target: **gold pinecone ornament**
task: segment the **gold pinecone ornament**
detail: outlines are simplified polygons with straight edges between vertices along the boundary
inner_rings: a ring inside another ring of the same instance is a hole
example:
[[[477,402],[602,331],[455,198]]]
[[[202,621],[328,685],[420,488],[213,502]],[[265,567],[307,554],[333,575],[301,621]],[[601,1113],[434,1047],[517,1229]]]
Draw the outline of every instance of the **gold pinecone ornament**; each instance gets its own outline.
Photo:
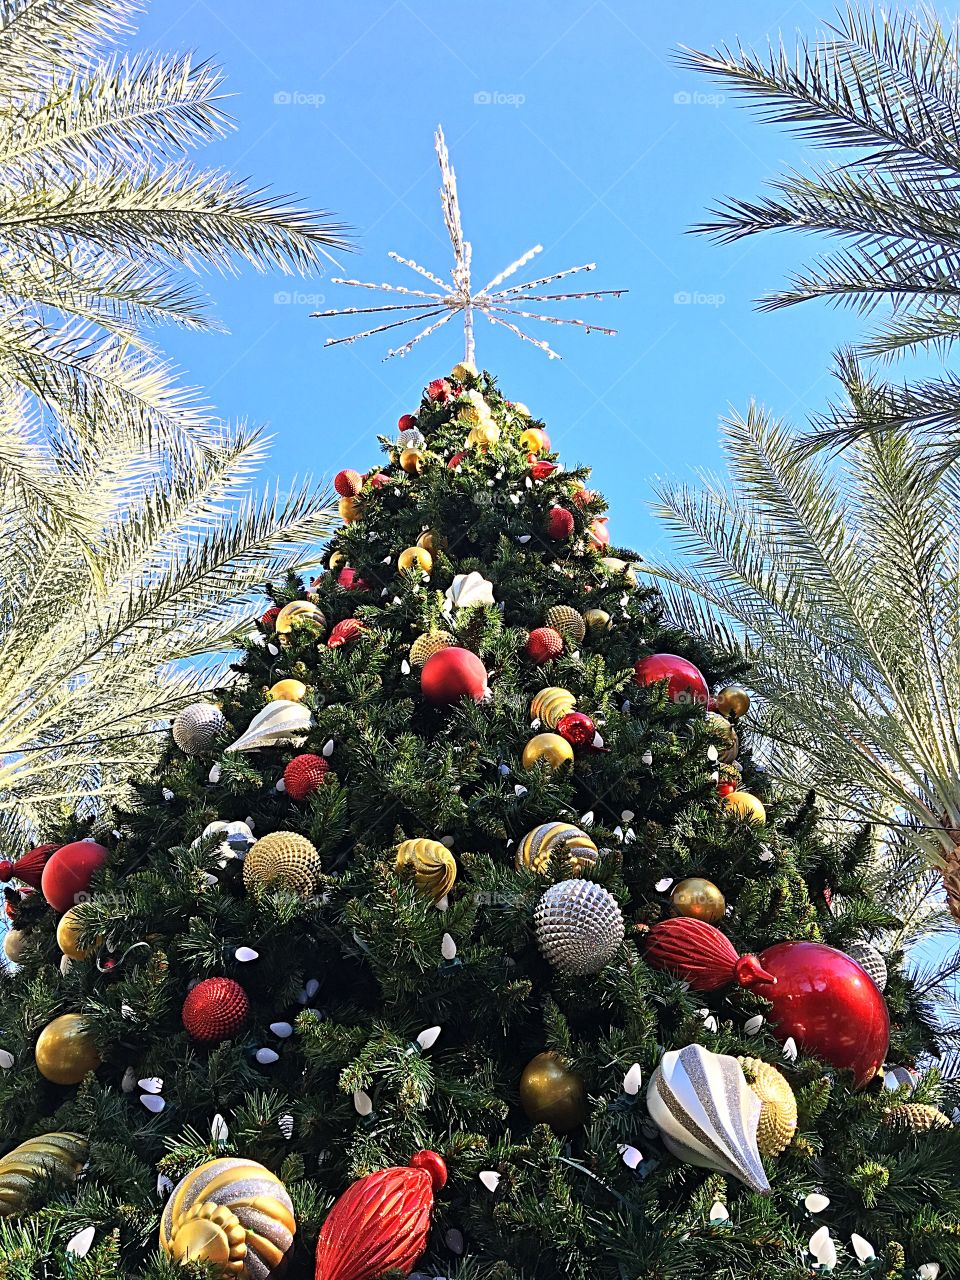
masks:
[[[250,890],[256,885],[288,888],[303,896],[309,896],[317,890],[322,870],[320,856],[313,844],[303,836],[289,831],[278,831],[260,838],[252,845],[244,861],[243,876],[245,887]]]
[[[779,1156],[792,1141],[797,1125],[797,1106],[794,1094],[786,1079],[774,1067],[762,1060],[749,1057],[737,1057],[750,1089],[761,1099],[762,1106],[757,1133],[757,1144],[760,1154],[765,1157]]]
[[[946,856],[942,876],[946,892],[948,909],[955,920],[960,925],[960,845],[953,848]]]
[[[422,667],[429,658],[441,650],[455,645],[456,641],[453,635],[445,631],[440,630],[422,633],[411,645],[409,653],[409,660],[414,667]]]
[[[586,623],[583,617],[576,609],[566,605],[555,605],[548,610],[545,616],[545,624],[555,629],[563,636],[576,644],[582,643],[586,633]]]
[[[919,1103],[905,1103],[890,1109],[884,1115],[884,1123],[896,1130],[903,1132],[909,1131],[916,1134],[923,1133],[936,1129],[952,1128],[952,1123],[948,1116],[933,1105]]]

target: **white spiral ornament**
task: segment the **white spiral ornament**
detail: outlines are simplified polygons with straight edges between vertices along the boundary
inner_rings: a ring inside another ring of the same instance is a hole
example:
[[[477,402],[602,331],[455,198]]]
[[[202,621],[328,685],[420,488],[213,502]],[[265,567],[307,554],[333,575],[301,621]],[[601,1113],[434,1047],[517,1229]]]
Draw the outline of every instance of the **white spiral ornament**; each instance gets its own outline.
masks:
[[[309,709],[304,704],[285,701],[273,701],[256,714],[245,732],[225,750],[229,752],[261,750],[268,747],[290,743],[299,744],[307,734],[313,723]]]

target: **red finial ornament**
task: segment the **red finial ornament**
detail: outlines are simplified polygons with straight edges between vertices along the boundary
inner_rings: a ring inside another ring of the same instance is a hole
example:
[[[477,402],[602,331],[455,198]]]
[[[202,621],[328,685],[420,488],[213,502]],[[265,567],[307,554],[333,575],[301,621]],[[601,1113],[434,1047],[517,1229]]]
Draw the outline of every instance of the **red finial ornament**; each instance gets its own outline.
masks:
[[[735,982],[751,989],[759,982],[776,983],[777,979],[764,970],[759,959],[752,955],[740,956],[726,936],[714,926],[695,918],[679,917],[657,922],[651,926],[645,940],[644,957],[656,967],[672,972],[698,991],[710,991]]]
[[[16,861],[0,860],[0,883],[7,883],[14,877],[36,889],[40,889],[43,868],[58,847],[55,843],[47,843],[33,848]]]
[[[326,645],[330,648],[338,648],[353,642],[366,630],[364,623],[358,619],[350,617],[339,622],[333,627]]]
[[[444,1186],[447,1176],[445,1163],[437,1153],[424,1149],[413,1156],[408,1167],[395,1167],[372,1173],[358,1180],[334,1203],[322,1227],[317,1245],[315,1280],[370,1280],[391,1271],[408,1276],[426,1247],[435,1192]]]

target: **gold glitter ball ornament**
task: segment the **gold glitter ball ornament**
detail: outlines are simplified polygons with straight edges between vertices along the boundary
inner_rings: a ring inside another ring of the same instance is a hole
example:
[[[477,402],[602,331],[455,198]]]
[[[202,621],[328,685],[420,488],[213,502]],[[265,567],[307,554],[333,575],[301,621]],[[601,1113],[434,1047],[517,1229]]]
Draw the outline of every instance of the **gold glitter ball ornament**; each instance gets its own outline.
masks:
[[[611,629],[612,621],[611,616],[607,611],[597,608],[593,608],[584,612],[583,619],[587,628],[591,631],[606,631]]]
[[[587,1097],[583,1079],[568,1068],[558,1054],[547,1051],[539,1054],[528,1063],[522,1074],[519,1087],[520,1101],[526,1115],[535,1124],[547,1124],[557,1132],[568,1133],[582,1125],[587,1117]]]
[[[301,627],[308,627],[314,630],[323,630],[326,625],[326,620],[324,615],[317,605],[307,600],[296,600],[284,605],[275,619],[274,628],[277,634],[286,635]]]
[[[561,687],[554,686],[541,689],[531,701],[530,712],[532,718],[538,719],[550,729],[555,729],[561,718],[576,708],[576,699],[572,693]]]
[[[280,701],[301,702],[307,693],[307,686],[301,681],[290,677],[277,682],[268,690],[268,696],[271,701]]]
[[[27,1206],[33,1187],[51,1176],[63,1182],[76,1180],[87,1158],[89,1144],[81,1135],[68,1132],[51,1132],[27,1140],[0,1158],[0,1217],[23,1211]]]
[[[412,666],[421,667],[435,653],[456,644],[455,638],[449,633],[445,631],[424,632],[412,644],[409,653],[409,658]]]
[[[422,838],[403,841],[397,848],[396,863],[398,871],[411,870],[418,889],[427,894],[436,902],[447,896],[454,886],[457,874],[456,861],[446,846],[437,841]]]
[[[303,896],[309,896],[317,890],[322,869],[320,855],[312,843],[302,835],[288,831],[277,831],[261,837],[250,847],[243,865],[243,881],[248,890],[258,886],[287,888]]]
[[[417,546],[412,546],[402,551],[398,557],[397,564],[398,570],[402,572],[413,570],[419,570],[425,573],[430,573],[433,563],[432,555],[424,548]]]
[[[583,616],[573,607],[565,605],[555,605],[548,610],[545,616],[545,623],[559,632],[565,637],[578,644],[584,640],[586,632],[586,623]]]
[[[522,764],[525,769],[531,769],[538,763],[542,762],[554,769],[558,768],[563,764],[574,759],[574,751],[572,745],[559,735],[554,733],[541,733],[532,738],[525,746],[522,753]]]
[[[884,1123],[895,1130],[922,1133],[935,1129],[944,1129],[953,1127],[950,1118],[934,1106],[920,1103],[905,1103],[890,1109],[884,1114]]]
[[[420,474],[423,470],[426,464],[426,460],[424,454],[419,450],[412,448],[404,448],[401,452],[399,458],[399,464],[402,470],[409,474]]]
[[[679,915],[700,920],[713,924],[722,919],[726,910],[726,903],[723,895],[716,885],[707,879],[700,877],[688,877],[677,884],[671,892],[671,903]]]
[[[35,1047],[35,1059],[38,1070],[48,1080],[59,1085],[74,1085],[80,1083],[88,1072],[96,1070],[101,1064],[101,1059],[88,1023],[79,1013],[68,1013],[53,1019],[41,1032]]]
[[[715,699],[716,708],[719,713],[728,717],[740,718],[746,715],[750,707],[750,697],[746,690],[739,686],[727,686],[718,692]]]
[[[771,1065],[760,1059],[742,1056],[737,1058],[749,1086],[762,1103],[762,1107],[757,1130],[757,1145],[762,1157],[779,1156],[791,1142],[797,1128],[797,1104],[791,1087],[782,1074]]]
[[[723,798],[723,803],[727,809],[738,816],[758,825],[764,825],[766,821],[766,811],[761,801],[748,792],[740,791],[733,791]]]
[[[515,859],[515,865],[518,870],[526,869],[545,874],[553,857],[562,853],[567,855],[576,874],[581,874],[584,868],[597,862],[599,855],[597,847],[589,835],[574,825],[558,821],[541,824],[525,835],[519,844]]]

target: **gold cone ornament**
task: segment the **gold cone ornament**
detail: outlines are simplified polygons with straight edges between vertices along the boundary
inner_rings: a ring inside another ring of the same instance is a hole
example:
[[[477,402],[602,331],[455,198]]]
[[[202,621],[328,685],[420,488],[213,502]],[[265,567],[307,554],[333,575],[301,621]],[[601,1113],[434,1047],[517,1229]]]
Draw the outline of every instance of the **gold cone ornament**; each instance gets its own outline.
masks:
[[[531,717],[539,720],[550,729],[555,729],[561,718],[576,708],[576,699],[572,693],[561,687],[546,687],[538,692],[531,701],[530,710]]]
[[[411,870],[418,889],[430,896],[437,903],[450,893],[456,880],[457,870],[456,861],[448,849],[440,842],[428,839],[411,839],[403,842],[397,847],[396,864],[398,871]]]
[[[599,856],[597,846],[585,832],[570,824],[561,821],[541,824],[525,835],[519,844],[515,859],[517,870],[526,869],[545,874],[553,857],[563,854],[570,858],[572,867],[576,874],[581,874],[584,868],[595,863]]]
[[[574,608],[564,605],[555,605],[548,610],[545,616],[545,624],[553,628],[566,638],[578,645],[584,640],[586,632],[586,623],[583,616]]]
[[[412,644],[409,653],[409,659],[412,666],[421,667],[435,653],[455,645],[455,639],[449,632],[443,631],[424,632]]]
[[[70,1013],[54,1018],[41,1032],[35,1047],[35,1059],[38,1070],[48,1080],[59,1085],[72,1085],[80,1083],[88,1072],[96,1070],[101,1064],[101,1059],[87,1022],[80,1014]]]
[[[75,1181],[87,1159],[88,1147],[87,1140],[78,1134],[66,1132],[53,1132],[26,1140],[0,1159],[0,1216],[22,1212],[27,1206],[34,1186],[50,1176],[63,1181]]]
[[[737,1058],[749,1086],[761,1101],[762,1105],[757,1131],[757,1146],[762,1156],[779,1156],[791,1142],[797,1128],[797,1106],[795,1097],[789,1084],[780,1072],[763,1060],[742,1056]]]
[[[297,600],[288,603],[282,607],[274,622],[274,631],[280,635],[285,635],[302,626],[308,626],[313,629],[321,631],[325,629],[326,621],[325,616],[316,604],[306,600]]]
[[[949,1117],[933,1105],[914,1103],[906,1103],[890,1109],[884,1114],[884,1123],[895,1130],[921,1133],[936,1129],[953,1128],[952,1123]]]
[[[287,888],[303,896],[309,896],[317,890],[322,869],[320,856],[314,845],[300,834],[288,831],[278,831],[259,838],[250,848],[244,861],[243,876],[245,886],[250,890],[256,886]]]
[[[521,1077],[519,1089],[521,1105],[528,1118],[534,1123],[546,1123],[558,1133],[568,1133],[583,1124],[587,1116],[587,1098],[583,1079],[565,1065],[559,1055],[549,1051],[538,1054],[527,1064]]]

